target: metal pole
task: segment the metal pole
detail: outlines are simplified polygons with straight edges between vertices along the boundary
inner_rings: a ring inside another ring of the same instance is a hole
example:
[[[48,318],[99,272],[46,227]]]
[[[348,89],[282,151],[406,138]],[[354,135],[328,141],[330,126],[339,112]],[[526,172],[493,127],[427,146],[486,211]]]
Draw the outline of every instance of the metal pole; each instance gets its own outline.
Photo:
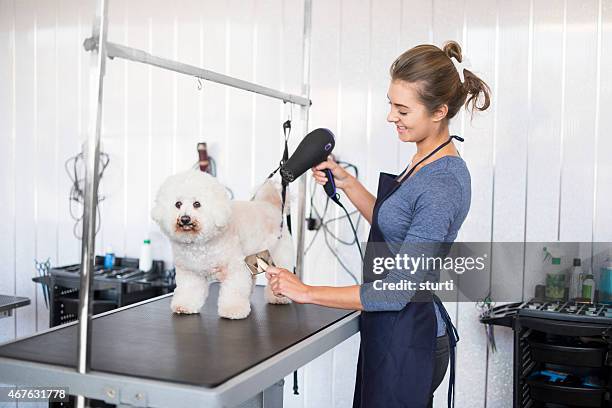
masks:
[[[303,65],[302,94],[308,99],[310,99],[310,72],[312,9],[312,0],[305,0],[304,5],[303,49]],[[299,187],[298,215],[297,242],[296,273],[299,279],[303,279],[305,224],[305,214],[307,181],[307,173],[301,176]],[[303,130],[302,134],[306,135],[308,131],[309,111],[310,105],[301,107],[303,122]]]
[[[119,58],[131,61],[138,62],[164,69],[180,73],[244,90],[303,106],[309,106],[311,103],[309,99],[302,96],[294,95],[283,92],[229,76],[187,64],[164,58],[152,55],[142,50],[108,42],[106,45],[106,53],[109,58]],[[91,49],[96,46],[95,41],[88,41],[86,44],[86,49]]]
[[[91,334],[91,325],[92,305],[90,300],[95,252],[95,242],[97,194],[99,179],[99,150],[102,116],[103,86],[103,79],[105,71],[105,50],[107,30],[107,0],[98,0],[95,20],[93,27],[92,38],[97,39],[97,49],[92,51],[91,59],[90,84],[91,98],[90,102],[88,140],[85,152],[86,168],[81,256],[81,270],[78,315],[79,319],[78,332],[78,362],[77,371],[82,374],[88,373],[90,366],[91,345],[89,341]],[[78,395],[77,400],[77,407],[84,408],[86,403],[84,396]]]

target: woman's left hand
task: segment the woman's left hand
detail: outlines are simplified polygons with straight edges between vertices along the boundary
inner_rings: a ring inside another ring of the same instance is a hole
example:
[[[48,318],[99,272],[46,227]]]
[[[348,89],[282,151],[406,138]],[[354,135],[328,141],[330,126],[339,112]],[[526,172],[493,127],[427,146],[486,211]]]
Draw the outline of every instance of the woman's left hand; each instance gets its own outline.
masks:
[[[293,273],[285,269],[272,266],[268,266],[266,269],[265,275],[269,282],[270,287],[275,295],[282,295],[287,297],[293,301],[299,303],[309,303],[309,292],[310,286],[305,284]]]

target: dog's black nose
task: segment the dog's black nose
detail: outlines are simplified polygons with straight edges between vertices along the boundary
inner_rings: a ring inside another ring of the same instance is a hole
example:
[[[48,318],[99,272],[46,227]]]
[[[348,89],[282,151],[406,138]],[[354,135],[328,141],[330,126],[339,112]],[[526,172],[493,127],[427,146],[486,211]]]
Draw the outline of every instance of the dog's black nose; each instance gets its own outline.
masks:
[[[191,219],[190,216],[186,215],[180,217],[180,222],[182,225],[186,225],[191,223]]]

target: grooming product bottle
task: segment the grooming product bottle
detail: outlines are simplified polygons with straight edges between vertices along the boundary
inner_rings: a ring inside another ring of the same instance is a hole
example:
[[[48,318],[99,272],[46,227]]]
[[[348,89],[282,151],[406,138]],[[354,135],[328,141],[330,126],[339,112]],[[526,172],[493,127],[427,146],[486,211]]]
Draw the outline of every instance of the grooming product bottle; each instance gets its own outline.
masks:
[[[607,259],[601,267],[600,286],[599,295],[600,293],[600,302],[610,304],[612,304],[612,254],[609,254]]]
[[[151,245],[150,246],[151,241],[149,239],[145,239],[142,244],[140,253],[139,262],[139,270],[146,272],[150,271],[152,268]]]
[[[595,290],[595,282],[592,274],[587,274],[589,275],[586,275],[582,283],[582,297],[588,300],[592,303],[594,302]]]
[[[108,269],[108,270],[112,269],[115,263],[115,256],[112,248],[109,246],[104,257],[104,269]]]
[[[569,270],[568,274],[569,292],[569,300],[573,300],[581,296],[582,284],[581,280],[582,278],[583,270],[581,266],[581,258],[574,258],[573,263],[573,268]]]

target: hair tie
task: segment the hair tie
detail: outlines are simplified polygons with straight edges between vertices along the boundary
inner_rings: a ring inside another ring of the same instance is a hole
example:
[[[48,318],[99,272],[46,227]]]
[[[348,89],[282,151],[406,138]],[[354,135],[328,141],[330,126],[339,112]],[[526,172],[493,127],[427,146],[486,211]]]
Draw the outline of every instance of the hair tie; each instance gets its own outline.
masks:
[[[468,59],[464,57],[462,62],[458,62],[458,61],[453,55],[450,59],[458,73],[462,84],[465,82],[464,73],[464,69],[472,68],[471,67],[471,65]]]

